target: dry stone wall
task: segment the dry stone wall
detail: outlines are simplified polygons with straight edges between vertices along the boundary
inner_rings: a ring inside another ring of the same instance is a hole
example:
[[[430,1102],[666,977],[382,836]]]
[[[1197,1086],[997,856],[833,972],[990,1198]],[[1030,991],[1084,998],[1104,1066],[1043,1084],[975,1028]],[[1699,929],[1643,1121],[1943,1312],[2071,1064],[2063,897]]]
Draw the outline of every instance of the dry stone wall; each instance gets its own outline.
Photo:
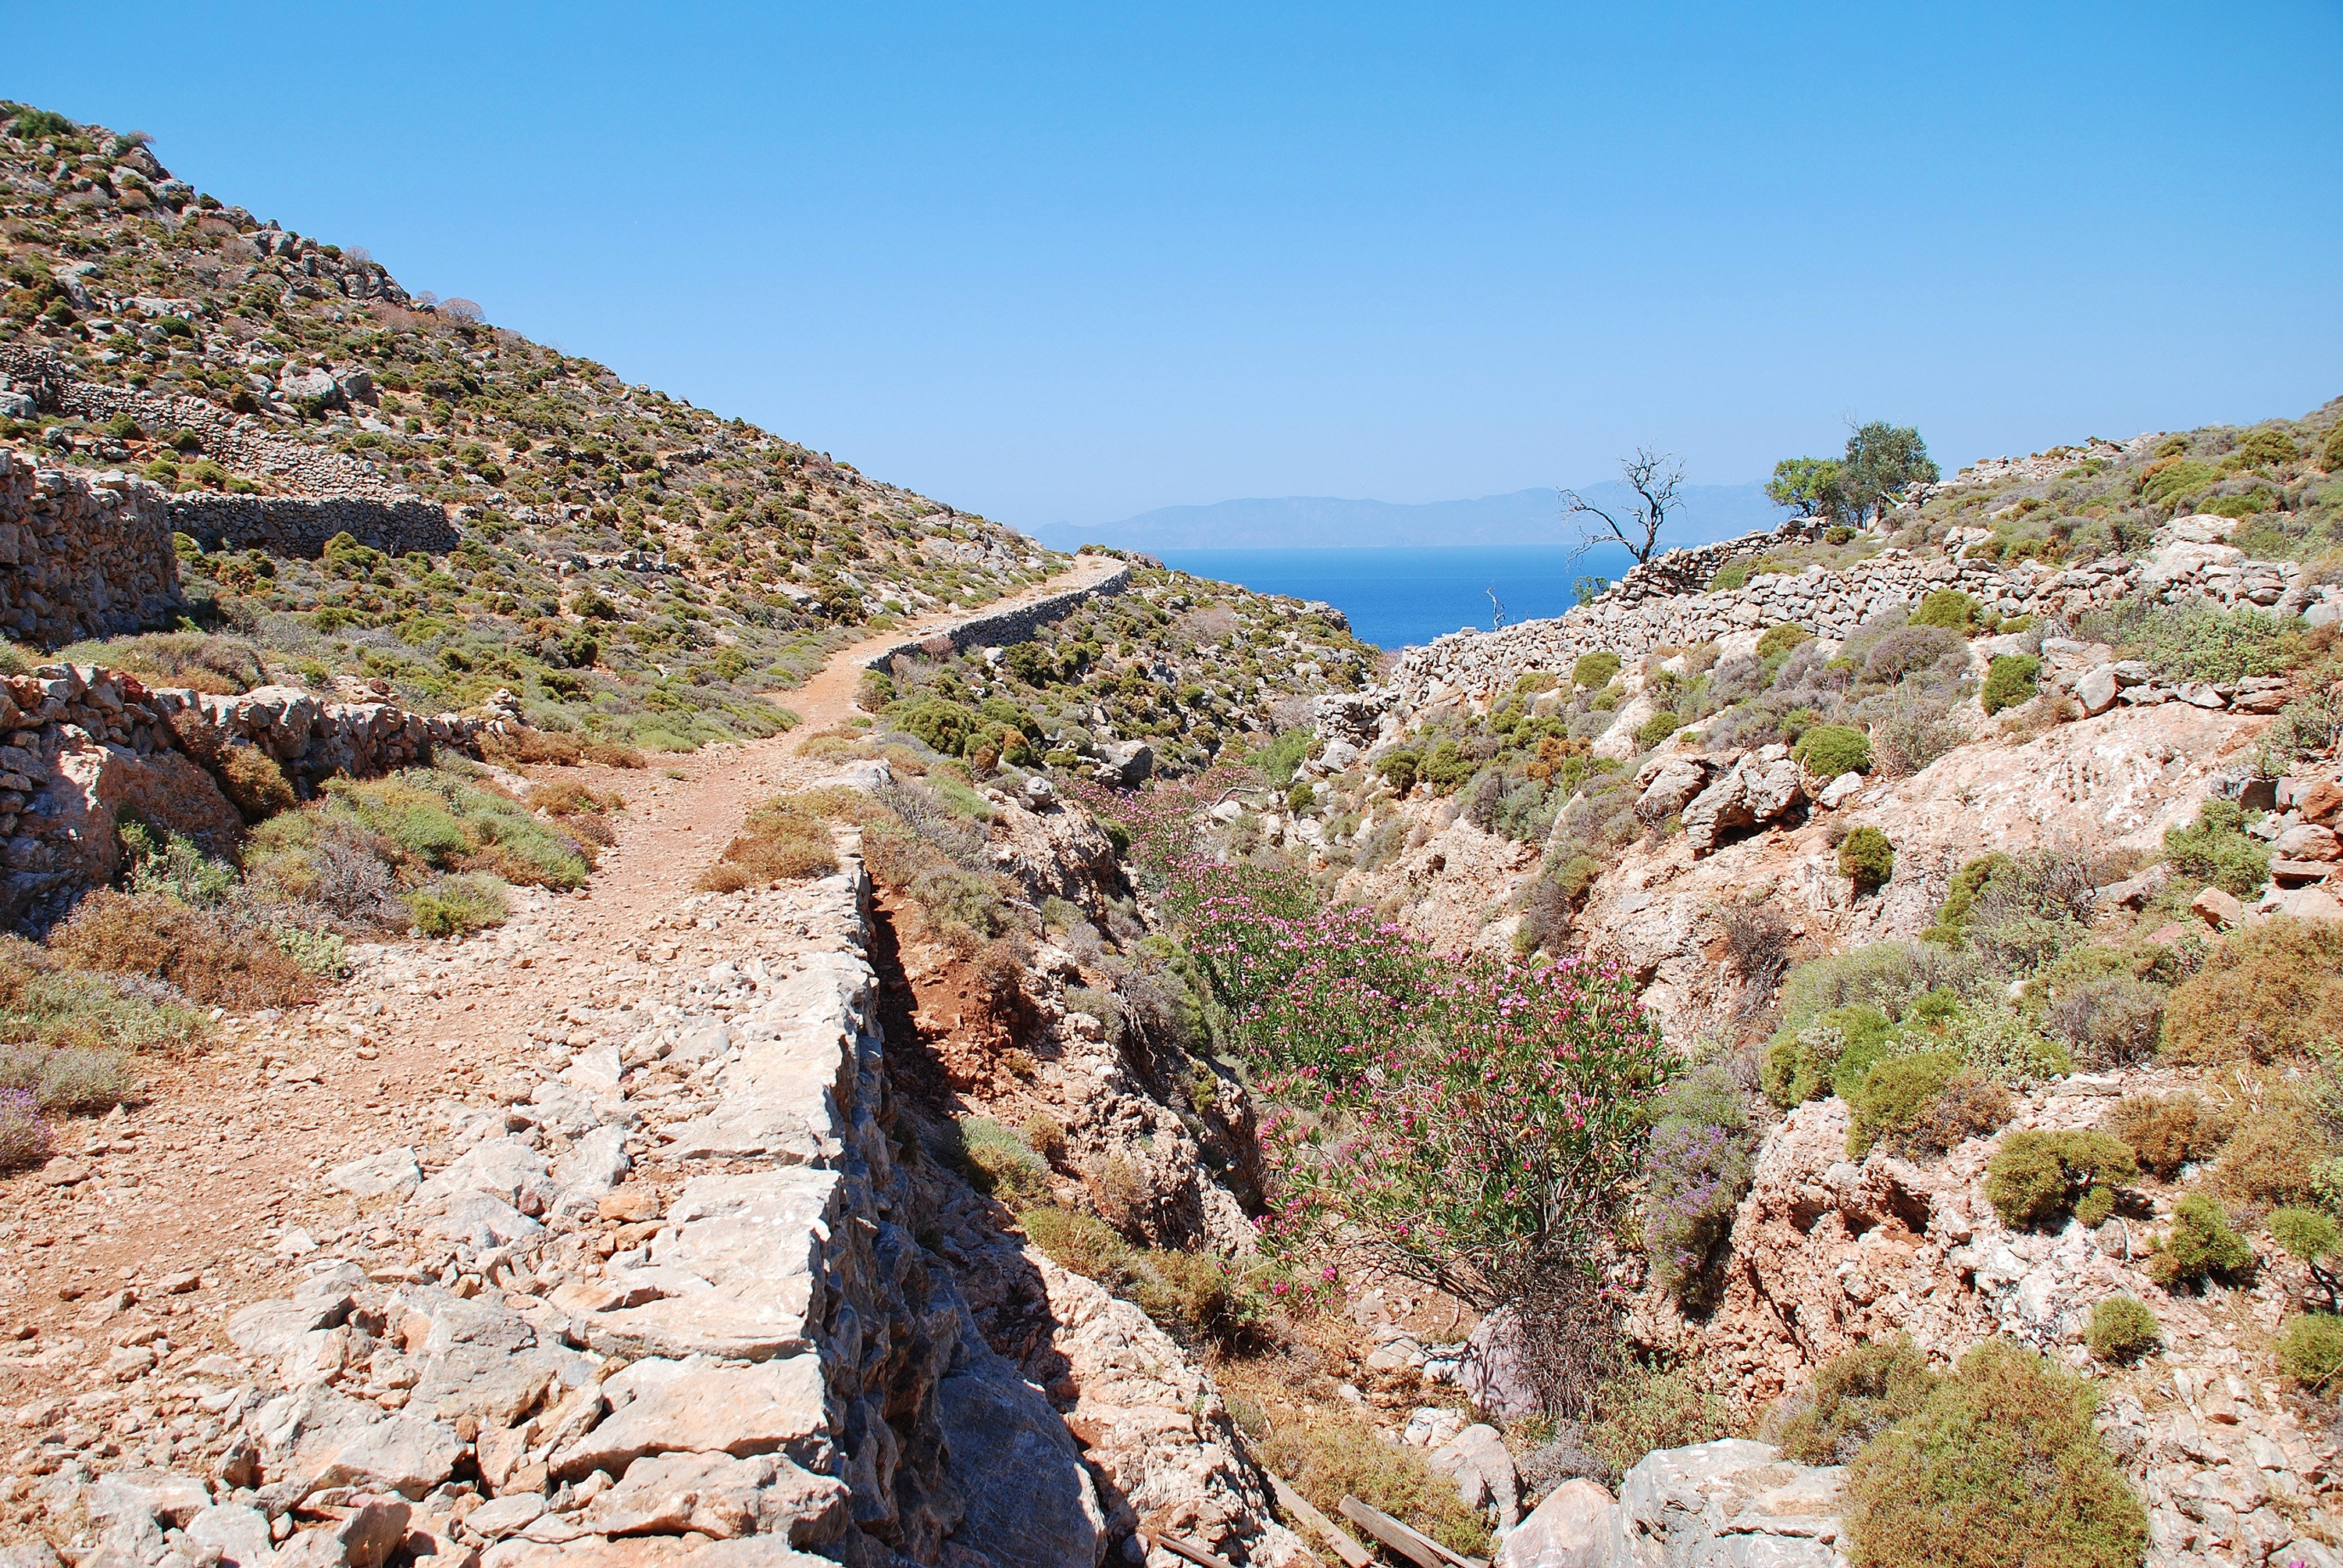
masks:
[[[0,925],[37,930],[63,913],[85,890],[110,882],[122,869],[116,823],[128,811],[162,831],[185,834],[215,854],[231,853],[242,835],[242,819],[220,786],[219,770],[232,747],[254,748],[277,760],[297,792],[307,796],[331,775],[369,777],[429,760],[436,749],[477,749],[479,723],[450,714],[426,719],[386,702],[327,703],[295,688],[266,688],[226,697],[146,687],[134,676],[91,665],[55,665],[0,682]]]
[[[1203,1531],[1253,1564],[1300,1562],[1298,1542],[1267,1523],[1259,1478],[1212,1438],[1230,1435],[1216,1393],[1134,1310],[1051,1270],[1045,1289],[1061,1326],[1021,1367],[990,1345],[944,1259],[975,1261],[945,1234],[922,1247],[917,1147],[894,1123],[870,960],[869,892],[852,834],[840,835],[841,873],[776,890],[692,899],[669,920],[724,933],[729,957],[705,970],[678,969],[592,1030],[549,1039],[540,1070],[499,1090],[496,1103],[444,1106],[445,1141],[372,1151],[325,1174],[369,1220],[330,1245],[288,1237],[307,1277],[287,1296],[250,1305],[230,1321],[238,1356],[207,1358],[185,1372],[231,1426],[214,1473],[105,1475],[63,1462],[40,1483],[59,1518],[87,1517],[95,1549],[144,1563],[228,1542],[221,1561],[356,1564],[351,1520],[372,1517],[382,1538],[446,1568],[578,1568],[672,1563],[711,1568],[945,1563],[952,1568],[1095,1567],[1143,1521]],[[1040,1385],[1081,1382],[1081,1399]]]
[[[1509,686],[1526,671],[1565,669],[1583,653],[1607,649],[1633,658],[1664,646],[1687,647],[1778,624],[1795,624],[1823,637],[1844,638],[1864,620],[1892,608],[1915,606],[1930,591],[1958,588],[1995,615],[2066,621],[2139,590],[2168,602],[2195,601],[2227,608],[2247,606],[2323,621],[2343,614],[2343,593],[2306,583],[2298,563],[2252,560],[2224,541],[2237,525],[2225,518],[2179,518],[2159,532],[2157,551],[2143,561],[2115,556],[2063,568],[2029,561],[2014,566],[1888,548],[1840,572],[1814,566],[1797,573],[1764,573],[1735,590],[1701,591],[1721,565],[1803,538],[1796,526],[1695,549],[1671,552],[1637,569],[1601,598],[1555,618],[1524,623],[1493,633],[1457,632],[1405,653],[1393,674],[1392,693],[1403,704],[1418,704],[1460,692],[1481,694]]]
[[[36,466],[15,452],[0,447],[0,624],[13,638],[48,647],[168,624],[182,608],[167,498],[155,486],[114,471],[95,476]]]
[[[172,528],[196,538],[206,550],[256,548],[279,557],[317,558],[328,541],[346,531],[361,544],[397,556],[415,551],[436,555],[452,549],[461,538],[441,504],[418,498],[259,497],[204,493],[171,498],[166,508]]]
[[[38,410],[102,424],[126,412],[148,430],[188,429],[200,437],[203,453],[236,472],[264,479],[281,491],[315,496],[337,496],[384,500],[411,500],[415,498],[389,484],[363,458],[275,434],[261,416],[234,414],[207,400],[184,394],[151,393],[79,380],[73,376],[71,362],[49,350],[0,344],[0,380],[32,397]],[[337,405],[350,400],[342,385],[356,382],[347,373],[340,382],[325,377]]]
[[[1093,598],[1119,594],[1128,587],[1131,577],[1128,567],[1121,567],[1093,585],[1067,590],[1027,604],[966,621],[950,632],[902,642],[869,659],[867,668],[885,672],[895,658],[915,656],[941,657],[974,647],[1009,645],[1030,638],[1038,628],[1054,622]]]

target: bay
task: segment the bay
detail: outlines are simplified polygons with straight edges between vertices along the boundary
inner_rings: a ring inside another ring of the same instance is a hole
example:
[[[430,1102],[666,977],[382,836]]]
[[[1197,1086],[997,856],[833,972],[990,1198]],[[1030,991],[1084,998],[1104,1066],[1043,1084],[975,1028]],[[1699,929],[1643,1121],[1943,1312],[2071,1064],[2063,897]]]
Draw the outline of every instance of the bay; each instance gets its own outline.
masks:
[[[1420,645],[1463,628],[1491,630],[1494,612],[1490,593],[1502,604],[1505,624],[1559,616],[1577,602],[1574,585],[1588,576],[1615,580],[1634,562],[1624,548],[1599,548],[1579,554],[1568,547],[1176,548],[1155,552],[1167,565],[1195,575],[1267,592],[1330,603],[1345,613],[1357,638],[1387,649]]]

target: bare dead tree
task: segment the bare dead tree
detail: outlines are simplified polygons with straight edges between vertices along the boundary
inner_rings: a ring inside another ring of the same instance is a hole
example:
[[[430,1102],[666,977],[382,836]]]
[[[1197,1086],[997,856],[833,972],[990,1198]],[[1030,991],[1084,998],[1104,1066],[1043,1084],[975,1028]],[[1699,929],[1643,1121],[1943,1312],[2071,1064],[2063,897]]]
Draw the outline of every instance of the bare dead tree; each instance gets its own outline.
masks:
[[[1562,489],[1557,494],[1564,518],[1599,519],[1601,527],[1581,520],[1578,555],[1604,542],[1617,542],[1628,549],[1639,564],[1648,562],[1658,550],[1658,538],[1677,501],[1684,476],[1680,459],[1645,447],[1621,461],[1623,477],[1638,498],[1622,519],[1585,500],[1574,490]]]

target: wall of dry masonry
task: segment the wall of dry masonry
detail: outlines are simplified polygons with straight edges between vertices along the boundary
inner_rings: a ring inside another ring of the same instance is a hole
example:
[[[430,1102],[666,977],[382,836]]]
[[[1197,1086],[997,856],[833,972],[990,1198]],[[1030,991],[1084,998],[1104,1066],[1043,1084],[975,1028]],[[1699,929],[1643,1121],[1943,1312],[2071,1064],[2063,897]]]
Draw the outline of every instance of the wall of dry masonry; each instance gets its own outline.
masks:
[[[102,423],[126,412],[147,430],[190,429],[200,437],[203,453],[237,473],[266,479],[279,488],[301,494],[397,500],[415,498],[388,484],[366,459],[277,435],[258,416],[239,416],[192,395],[147,392],[78,380],[69,361],[49,350],[0,344],[0,375],[19,389],[30,392],[42,411]]]
[[[1126,565],[1091,586],[1071,589],[1024,605],[965,622],[950,632],[900,643],[867,661],[867,668],[885,672],[899,655],[938,658],[980,646],[1001,646],[1027,640],[1041,627],[1058,620],[1093,598],[1121,593],[1130,584],[1130,570]]]
[[[1701,591],[1720,566],[1805,538],[1803,525],[1665,555],[1634,570],[1602,598],[1553,619],[1527,622],[1493,633],[1458,632],[1405,652],[1393,676],[1393,691],[1402,702],[1422,702],[1454,691],[1485,692],[1510,684],[1524,672],[1564,669],[1584,653],[1607,649],[1633,658],[1662,647],[1692,647],[1739,631],[1792,623],[1823,637],[1844,638],[1865,620],[1893,608],[1913,607],[1933,590],[1960,589],[1996,616],[2066,622],[2137,590],[2168,602],[2201,602],[2223,608],[2250,606],[2281,614],[2324,616],[2326,589],[2308,586],[2295,563],[2252,560],[2188,524],[2231,526],[2226,519],[2183,518],[2167,528],[2171,537],[2146,561],[2114,556],[2066,568],[2029,562],[2009,565],[1887,549],[1837,572],[1815,565],[1797,573],[1766,573],[1730,591]]]
[[[274,556],[316,558],[333,538],[347,531],[361,544],[397,556],[415,550],[433,555],[452,549],[461,538],[440,503],[414,498],[257,497],[205,493],[174,498],[167,508],[171,527],[196,539],[207,550],[256,548]]]
[[[116,635],[169,623],[182,607],[166,498],[153,485],[116,473],[92,477],[58,469],[41,469],[16,452],[0,448],[0,628],[15,639],[51,648],[85,638]]]
[[[56,665],[0,681],[0,926],[38,930],[65,911],[85,890],[109,883],[122,869],[116,824],[129,811],[163,831],[183,833],[216,854],[233,849],[242,832],[241,817],[218,783],[230,748],[251,747],[276,759],[297,791],[307,796],[331,776],[371,777],[429,760],[437,748],[476,751],[479,725],[452,714],[427,718],[383,702],[327,703],[297,689],[268,688],[225,698],[174,689],[150,689],[132,676],[96,666]]]

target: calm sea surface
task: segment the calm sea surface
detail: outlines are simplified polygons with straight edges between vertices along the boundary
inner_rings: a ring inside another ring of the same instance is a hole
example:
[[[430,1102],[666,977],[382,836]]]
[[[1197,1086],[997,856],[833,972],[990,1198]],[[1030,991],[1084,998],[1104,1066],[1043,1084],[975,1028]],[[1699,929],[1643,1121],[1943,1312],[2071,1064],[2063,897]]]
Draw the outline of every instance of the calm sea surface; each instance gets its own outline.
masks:
[[[1573,585],[1581,577],[1618,578],[1632,562],[1623,548],[1595,549],[1577,558],[1564,547],[1479,547],[1449,548],[1393,547],[1371,548],[1172,549],[1159,552],[1169,567],[1253,589],[1329,602],[1347,614],[1356,637],[1386,648],[1420,644],[1468,626],[1488,631],[1493,615],[1488,589],[1503,603],[1506,624],[1559,615],[1576,603]]]

